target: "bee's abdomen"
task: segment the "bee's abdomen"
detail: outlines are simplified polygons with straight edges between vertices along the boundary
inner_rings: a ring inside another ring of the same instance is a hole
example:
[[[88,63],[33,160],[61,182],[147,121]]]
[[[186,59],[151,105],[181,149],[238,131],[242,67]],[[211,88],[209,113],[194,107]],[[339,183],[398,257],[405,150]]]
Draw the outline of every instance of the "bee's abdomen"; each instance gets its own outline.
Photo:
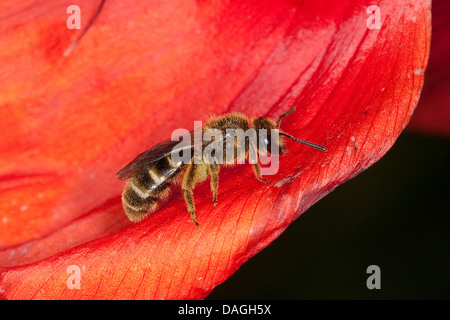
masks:
[[[122,196],[123,209],[131,221],[135,222],[139,221],[145,217],[147,212],[154,212],[157,208],[157,202],[161,197],[167,193],[168,188],[173,180],[181,171],[184,166],[182,163],[176,164],[169,158],[165,157],[149,165],[143,167],[129,180],[124,189]]]

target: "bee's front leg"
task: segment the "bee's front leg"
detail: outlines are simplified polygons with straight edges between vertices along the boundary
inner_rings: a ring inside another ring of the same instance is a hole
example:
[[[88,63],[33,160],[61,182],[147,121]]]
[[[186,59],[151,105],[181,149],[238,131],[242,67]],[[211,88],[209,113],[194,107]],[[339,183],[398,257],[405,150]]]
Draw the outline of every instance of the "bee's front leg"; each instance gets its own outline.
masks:
[[[269,180],[262,178],[260,170],[260,166],[258,162],[254,164],[253,167],[256,178],[261,181],[266,183],[270,181]]]
[[[258,155],[257,157],[258,152],[257,148],[255,144],[250,142],[249,147],[248,145],[247,157],[249,156],[250,163],[254,164],[253,165],[253,170],[255,175],[258,180],[266,183],[270,181],[269,180],[262,178],[261,173],[260,166],[258,160]]]

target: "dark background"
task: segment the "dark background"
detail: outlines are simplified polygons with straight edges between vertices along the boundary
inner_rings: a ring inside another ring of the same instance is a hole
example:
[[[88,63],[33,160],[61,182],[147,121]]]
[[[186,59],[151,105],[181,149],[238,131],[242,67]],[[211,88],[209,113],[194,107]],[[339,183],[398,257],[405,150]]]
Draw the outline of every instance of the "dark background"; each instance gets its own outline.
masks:
[[[424,135],[407,131],[402,134],[389,152],[374,165],[353,179],[343,184],[300,216],[279,238],[246,263],[224,283],[215,288],[207,299],[450,299],[450,139]],[[368,265],[379,265],[381,272],[381,290],[369,290],[366,285]]]

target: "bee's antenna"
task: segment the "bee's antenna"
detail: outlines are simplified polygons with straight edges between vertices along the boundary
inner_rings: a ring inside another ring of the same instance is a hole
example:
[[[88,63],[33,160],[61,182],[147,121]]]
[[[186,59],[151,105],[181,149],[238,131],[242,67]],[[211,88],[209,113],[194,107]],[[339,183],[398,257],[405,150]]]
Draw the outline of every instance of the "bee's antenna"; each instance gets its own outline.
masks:
[[[320,145],[310,142],[296,138],[284,132],[279,132],[280,135],[283,135],[293,140],[315,148],[326,152],[327,150],[326,148]]]
[[[88,23],[84,30],[82,32],[74,42],[65,50],[63,54],[64,56],[68,56],[79,42],[86,33],[96,19],[100,13],[106,0],[102,0],[97,10],[94,15]]]
[[[292,108],[280,116],[278,119],[276,128],[279,128],[281,123],[281,120],[288,115],[294,112],[296,108],[294,107]]]

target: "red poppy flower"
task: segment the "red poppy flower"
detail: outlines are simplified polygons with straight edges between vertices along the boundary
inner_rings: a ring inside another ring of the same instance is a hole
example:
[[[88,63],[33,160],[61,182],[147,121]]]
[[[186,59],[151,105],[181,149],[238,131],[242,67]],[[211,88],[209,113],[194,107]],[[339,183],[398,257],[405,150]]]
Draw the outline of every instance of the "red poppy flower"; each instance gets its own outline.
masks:
[[[0,186],[1,190],[0,257],[1,272],[0,296],[7,299],[195,299],[205,297],[216,286],[224,281],[246,261],[272,242],[293,220],[336,187],[369,167],[387,152],[408,122],[417,103],[427,62],[430,37],[430,1],[378,1],[370,9],[366,1],[314,2],[277,1],[183,2],[174,7],[171,1],[149,2],[108,0],[94,24],[68,56],[62,55],[81,31],[68,29],[66,25],[68,1],[23,2],[19,5],[2,4],[1,47],[1,147]],[[223,169],[220,175],[218,206],[213,207],[208,182],[195,188],[198,228],[191,222],[177,187],[162,208],[138,224],[132,224],[124,217],[120,197],[123,185],[114,174],[137,154],[170,137],[172,130],[179,128],[192,129],[194,121],[231,111],[274,118],[294,106],[298,110],[283,121],[282,129],[297,137],[325,145],[329,151],[325,153],[288,140],[287,145],[290,152],[281,158],[279,171],[265,184],[255,179],[251,166],[244,165]],[[91,1],[78,1],[83,22],[88,21],[99,4]],[[79,288],[68,285],[72,270],[79,275]]]

